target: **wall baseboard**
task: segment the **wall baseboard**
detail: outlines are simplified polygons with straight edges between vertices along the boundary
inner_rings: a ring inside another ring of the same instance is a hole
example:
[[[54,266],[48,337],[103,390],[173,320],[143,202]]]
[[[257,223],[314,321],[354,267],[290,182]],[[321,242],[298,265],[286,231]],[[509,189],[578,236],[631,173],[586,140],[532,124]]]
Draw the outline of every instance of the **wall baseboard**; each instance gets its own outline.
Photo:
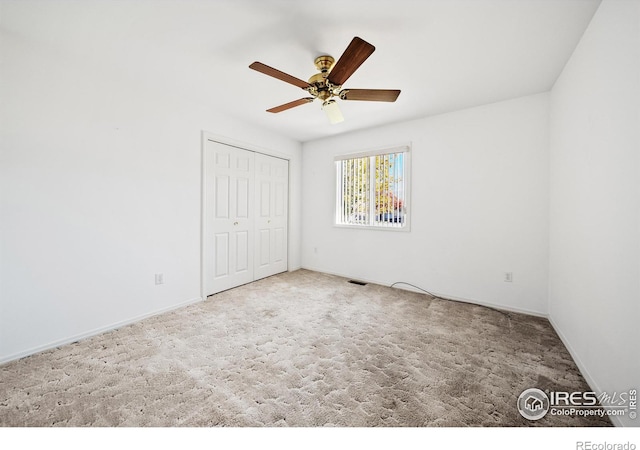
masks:
[[[202,301],[201,296],[193,299],[165,308],[131,318],[105,326],[55,341],[20,352],[5,356],[0,356],[0,365],[51,349],[55,348],[94,336],[107,332],[138,322],[147,318],[182,308],[195,303]]]
[[[436,296],[443,299],[455,301],[477,305],[500,310],[539,317],[548,318],[548,315],[542,312],[502,305],[484,301],[453,296],[437,292],[431,292]],[[337,273],[307,266],[303,266],[302,269],[313,271],[346,278],[354,278],[347,274]],[[355,277],[358,280],[373,284],[376,284],[389,287],[389,285],[378,280]],[[396,288],[418,293],[424,293],[424,291],[407,285],[403,286],[398,286]]]
[[[548,318],[547,314],[540,312],[522,308],[518,308],[474,299],[471,299],[433,292],[433,294],[442,299],[477,305],[494,309],[521,314],[545,318]],[[399,287],[398,288],[420,293],[423,291],[409,287]]]
[[[593,392],[599,393],[602,392],[597,383],[593,378],[566,336],[564,334],[550,314],[548,319],[556,333],[560,338],[562,342],[569,352],[572,358],[576,364],[583,377]],[[623,427],[624,425],[618,416],[608,416],[615,427]]]

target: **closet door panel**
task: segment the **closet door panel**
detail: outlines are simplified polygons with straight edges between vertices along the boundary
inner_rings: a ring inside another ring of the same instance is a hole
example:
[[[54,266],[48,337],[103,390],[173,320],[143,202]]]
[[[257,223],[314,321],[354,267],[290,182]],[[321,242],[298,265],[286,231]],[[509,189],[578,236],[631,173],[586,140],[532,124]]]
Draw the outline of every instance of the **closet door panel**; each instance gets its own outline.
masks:
[[[267,277],[287,270],[287,255],[288,243],[287,234],[288,212],[288,161],[279,158],[256,154],[256,197],[260,203],[256,219],[256,258],[254,271],[256,279]]]
[[[255,192],[254,181],[254,167],[255,153],[222,144],[208,141],[205,148],[205,200],[204,261],[205,295],[210,295],[254,280],[254,196]]]

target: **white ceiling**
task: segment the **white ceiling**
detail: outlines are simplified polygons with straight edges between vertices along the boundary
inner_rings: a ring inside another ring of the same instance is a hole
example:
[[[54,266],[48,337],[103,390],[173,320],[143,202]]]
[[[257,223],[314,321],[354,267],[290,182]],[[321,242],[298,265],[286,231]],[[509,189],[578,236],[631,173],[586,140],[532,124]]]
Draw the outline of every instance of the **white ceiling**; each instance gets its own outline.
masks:
[[[330,0],[318,1],[268,0],[130,0],[126,1],[70,0],[1,0],[3,31],[43,43],[61,53],[79,57],[113,75],[163,93],[187,99],[200,107],[221,110],[232,117],[302,141],[547,91],[552,87],[601,0]],[[330,126],[317,101],[275,115],[264,110],[305,96],[305,91],[247,68],[252,61],[259,61],[305,80],[315,73],[313,58],[328,53],[337,59],[355,35],[375,45],[376,51],[344,85],[353,88],[402,89],[396,103],[340,102],[345,122]]]

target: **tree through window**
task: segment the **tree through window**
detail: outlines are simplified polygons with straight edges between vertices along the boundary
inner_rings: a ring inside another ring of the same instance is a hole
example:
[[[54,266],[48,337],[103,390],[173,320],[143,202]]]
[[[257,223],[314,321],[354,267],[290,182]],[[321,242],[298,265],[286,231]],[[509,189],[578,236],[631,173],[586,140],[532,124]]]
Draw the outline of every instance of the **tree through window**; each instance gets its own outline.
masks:
[[[408,221],[408,179],[409,147],[403,147],[399,149],[390,149],[355,155],[348,155],[336,158],[337,184],[336,224],[382,228],[406,228]]]

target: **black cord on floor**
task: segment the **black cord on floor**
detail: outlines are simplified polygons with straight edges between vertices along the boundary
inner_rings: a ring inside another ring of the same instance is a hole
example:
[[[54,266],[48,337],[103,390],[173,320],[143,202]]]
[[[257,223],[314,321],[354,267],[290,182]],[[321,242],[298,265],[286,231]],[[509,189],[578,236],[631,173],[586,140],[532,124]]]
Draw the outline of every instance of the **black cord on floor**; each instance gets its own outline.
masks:
[[[389,287],[393,288],[395,285],[400,284],[408,285],[425,293],[436,299],[468,304],[472,304],[472,303],[454,299],[446,298],[436,295],[420,287],[410,283],[401,281],[399,281],[391,284]],[[500,313],[504,315],[508,318],[510,323],[511,316],[509,312],[496,308],[488,306],[482,305],[475,305],[487,308]]]
[[[411,286],[414,288],[419,290],[429,295],[434,298],[435,298],[443,300],[446,300],[442,298],[420,287],[407,282],[399,281],[400,282],[395,282],[389,286],[392,288],[398,284],[403,284]]]

